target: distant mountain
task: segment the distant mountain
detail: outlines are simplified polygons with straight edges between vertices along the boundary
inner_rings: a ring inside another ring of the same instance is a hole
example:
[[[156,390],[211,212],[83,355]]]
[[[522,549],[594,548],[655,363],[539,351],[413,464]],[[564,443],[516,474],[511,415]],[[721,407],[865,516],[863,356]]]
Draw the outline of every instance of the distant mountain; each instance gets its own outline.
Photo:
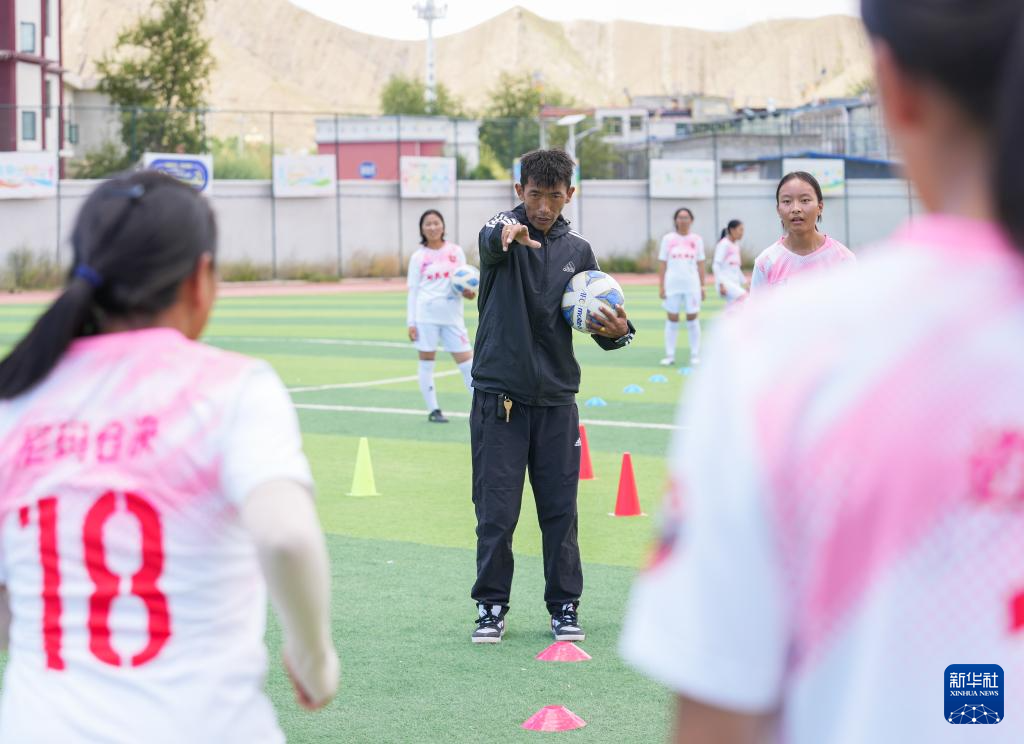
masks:
[[[870,75],[869,47],[859,20],[846,16],[764,22],[738,31],[724,33],[629,22],[552,22],[516,7],[470,30],[437,39],[437,77],[472,109],[482,109],[501,72],[540,72],[545,86],[561,90],[585,105],[626,104],[627,92],[637,95],[701,92],[731,97],[736,106],[797,105],[815,97],[844,95]],[[209,103],[216,109],[304,110],[364,114],[377,113],[380,89],[392,74],[422,76],[425,64],[424,42],[394,40],[360,33],[312,15],[283,0],[209,0],[206,27],[217,62]],[[95,80],[95,63],[113,44],[118,31],[150,8],[149,0],[78,0],[63,4],[65,68],[85,84]]]

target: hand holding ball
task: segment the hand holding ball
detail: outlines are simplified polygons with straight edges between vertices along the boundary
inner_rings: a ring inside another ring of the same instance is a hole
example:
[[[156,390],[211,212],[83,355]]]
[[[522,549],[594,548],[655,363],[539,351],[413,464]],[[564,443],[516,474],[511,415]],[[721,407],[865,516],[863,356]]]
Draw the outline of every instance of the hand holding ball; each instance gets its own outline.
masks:
[[[617,315],[616,306],[624,305],[624,295],[620,286],[614,278],[602,271],[590,270],[575,275],[566,285],[562,301],[562,314],[568,324],[576,331],[590,334],[595,333],[594,325],[605,326],[607,321],[601,308],[606,308],[613,316]]]

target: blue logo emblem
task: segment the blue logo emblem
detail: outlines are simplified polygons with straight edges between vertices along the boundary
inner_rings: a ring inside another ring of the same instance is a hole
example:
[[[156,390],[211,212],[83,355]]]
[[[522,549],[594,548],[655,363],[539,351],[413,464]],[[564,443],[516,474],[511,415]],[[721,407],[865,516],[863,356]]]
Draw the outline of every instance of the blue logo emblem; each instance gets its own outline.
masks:
[[[372,179],[376,177],[377,173],[377,167],[375,162],[371,161],[362,161],[359,166],[359,174],[362,179]]]
[[[199,160],[160,158],[152,161],[148,168],[159,171],[171,176],[191,186],[198,191],[203,191],[210,183],[210,174],[204,162]]]
[[[948,723],[973,725],[982,724],[999,724],[1004,718],[1005,682],[1003,670],[999,665],[989,664],[955,664],[947,667],[945,671],[945,717]]]

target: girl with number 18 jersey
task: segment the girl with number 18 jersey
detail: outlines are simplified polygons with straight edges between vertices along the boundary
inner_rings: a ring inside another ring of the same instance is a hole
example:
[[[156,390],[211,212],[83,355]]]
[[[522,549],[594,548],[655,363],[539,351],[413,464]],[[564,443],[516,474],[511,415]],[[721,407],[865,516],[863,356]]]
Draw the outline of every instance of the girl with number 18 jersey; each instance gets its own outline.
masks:
[[[268,585],[284,629],[284,658],[302,704],[316,708],[331,699],[337,684],[337,660],[329,634],[327,559],[311,496],[312,482],[290,398],[268,364],[197,343],[214,298],[214,222],[206,200],[172,178],[146,171],[102,184],[84,204],[74,233],[75,267],[65,290],[0,367],[0,578],[10,610],[10,658],[4,674],[0,707],[0,740],[15,742],[280,742],[284,740],[263,690],[267,659],[264,637]]]

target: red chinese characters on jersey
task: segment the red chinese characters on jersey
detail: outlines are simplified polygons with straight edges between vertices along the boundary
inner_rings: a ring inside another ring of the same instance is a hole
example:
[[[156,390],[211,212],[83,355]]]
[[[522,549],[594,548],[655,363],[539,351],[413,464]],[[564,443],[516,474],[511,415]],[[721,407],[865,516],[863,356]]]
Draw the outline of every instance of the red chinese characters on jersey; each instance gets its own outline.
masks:
[[[21,443],[15,457],[16,467],[25,468],[45,465],[71,458],[81,462],[89,460],[101,463],[111,463],[138,456],[151,450],[153,441],[158,432],[158,418],[146,415],[127,421],[113,420],[100,427],[90,427],[89,422],[69,421],[25,427]]]
[[[449,279],[452,272],[452,266],[458,263],[459,259],[455,251],[447,246],[436,251],[426,251],[420,269],[423,279],[428,281],[442,279]]]
[[[691,236],[675,236],[670,244],[668,251],[668,256],[670,260],[681,260],[692,261],[697,260],[698,253],[696,240]]]

